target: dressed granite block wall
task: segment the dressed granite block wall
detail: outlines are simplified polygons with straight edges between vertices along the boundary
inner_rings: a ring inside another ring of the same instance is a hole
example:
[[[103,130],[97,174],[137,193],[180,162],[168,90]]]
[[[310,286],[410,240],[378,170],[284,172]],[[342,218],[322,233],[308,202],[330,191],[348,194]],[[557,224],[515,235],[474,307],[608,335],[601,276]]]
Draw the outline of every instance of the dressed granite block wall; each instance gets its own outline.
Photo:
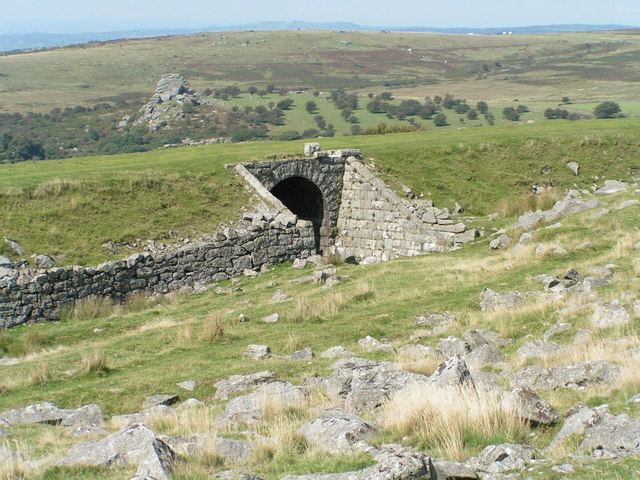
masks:
[[[337,224],[338,232],[333,248],[335,253],[342,256],[353,255],[359,258],[373,257],[382,260],[403,256],[412,256],[428,252],[442,252],[475,238],[476,232],[467,230],[464,224],[454,222],[447,211],[435,208],[431,203],[426,201],[411,203],[395,194],[384,182],[377,177],[362,163],[355,158],[346,163],[343,181],[342,200],[339,211]]]
[[[92,296],[109,297],[120,301],[135,292],[163,293],[238,276],[248,269],[258,269],[264,265],[306,257],[315,252],[313,227],[310,222],[299,219],[287,212],[275,213],[267,212],[244,215],[244,219],[232,228],[225,228],[216,233],[209,241],[190,244],[168,253],[156,254],[149,252],[136,254],[120,261],[108,262],[93,268],[78,267],[54,268],[45,271],[5,268],[0,273],[0,328],[6,328],[30,321],[52,320],[57,318],[62,307],[73,305],[78,300]]]

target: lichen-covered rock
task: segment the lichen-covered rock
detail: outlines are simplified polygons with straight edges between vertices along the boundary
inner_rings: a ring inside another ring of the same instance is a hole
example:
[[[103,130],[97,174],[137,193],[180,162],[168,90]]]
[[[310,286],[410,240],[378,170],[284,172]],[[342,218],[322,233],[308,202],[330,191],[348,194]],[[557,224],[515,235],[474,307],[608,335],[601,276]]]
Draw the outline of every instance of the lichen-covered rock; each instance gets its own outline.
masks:
[[[615,180],[606,180],[603,185],[594,192],[598,195],[608,195],[627,190],[628,185],[626,182]]]
[[[370,336],[366,336],[358,341],[358,345],[368,352],[383,351],[387,351],[391,352],[395,350],[390,343],[384,343]]]
[[[222,458],[227,462],[233,464],[242,464],[249,460],[255,449],[255,442],[244,440],[232,439],[220,437],[217,433],[202,433],[186,436],[163,436],[159,438],[170,447],[173,451],[182,456],[195,456],[203,453],[214,454]]]
[[[49,402],[30,405],[25,407],[11,410],[0,413],[0,424],[4,423],[11,426],[25,424],[35,424],[39,423],[46,424],[68,426],[85,426],[90,425],[99,426],[103,425],[104,421],[100,406],[93,404],[86,405],[75,409],[61,409]]]
[[[549,448],[554,449],[561,445],[566,440],[572,437],[577,436],[584,435],[587,429],[599,422],[604,415],[608,413],[608,405],[592,408],[580,406],[572,410],[565,420],[563,425],[550,444]]]
[[[257,345],[253,344],[247,346],[244,353],[248,357],[255,360],[263,360],[271,356],[271,352],[270,348],[266,345]]]
[[[514,373],[511,379],[513,387],[526,387],[535,391],[542,390],[551,390],[559,388],[586,388],[614,383],[620,374],[619,366],[606,361],[588,361],[586,362],[578,362],[556,366],[548,369],[535,366],[526,367]]]
[[[287,408],[295,406],[301,403],[305,397],[305,392],[300,388],[295,386],[288,382],[276,381],[259,386],[253,393],[234,398],[227,405],[219,419],[224,423],[245,423],[249,424],[258,422],[262,420],[264,415],[264,410],[271,407],[278,408]]]
[[[518,355],[526,359],[535,358],[539,358],[548,356],[558,352],[560,350],[560,346],[552,342],[540,341],[533,341],[523,344],[517,351]]]
[[[486,312],[503,309],[513,309],[525,301],[525,297],[522,293],[515,291],[502,294],[496,292],[486,287],[480,295],[480,304],[481,310]]]
[[[353,451],[355,449],[362,449],[362,442],[368,442],[376,431],[375,428],[358,416],[348,412],[340,410],[328,410],[316,418],[306,423],[300,428],[300,432],[310,444],[329,452],[336,453]]]
[[[276,381],[276,373],[269,371],[261,371],[253,374],[245,375],[233,375],[226,379],[221,380],[215,383],[216,391],[213,398],[225,400],[238,393],[252,389],[264,384]]]
[[[631,319],[629,312],[620,304],[618,300],[614,300],[610,303],[602,305],[595,305],[592,318],[592,324],[598,328],[608,328],[622,326],[628,324]]]
[[[475,388],[474,380],[465,362],[461,356],[456,355],[440,365],[438,368],[429,379],[429,382],[434,385],[448,387],[466,387]]]
[[[513,241],[513,239],[505,234],[501,234],[490,242],[490,248],[494,250],[498,250],[503,249],[511,245]]]
[[[115,465],[133,465],[137,467],[137,477],[149,477],[159,480],[169,480],[177,457],[174,451],[143,424],[135,424],[126,427],[102,440],[82,443],[71,447],[68,453],[58,464],[65,465],[92,465],[105,467]]]
[[[529,446],[516,444],[503,444],[499,445],[493,445],[486,447],[472,463],[480,469],[491,474],[499,474],[512,471],[523,470],[531,461],[535,459],[535,449]]]
[[[549,425],[553,423],[558,419],[558,415],[549,403],[539,397],[533,390],[526,388],[518,387],[503,398],[503,405],[506,410],[514,412],[517,416],[533,425]]]
[[[175,404],[179,401],[179,396],[172,394],[156,394],[158,395],[153,395],[146,398],[143,404],[143,408],[146,409],[154,407],[161,405],[168,406]]]

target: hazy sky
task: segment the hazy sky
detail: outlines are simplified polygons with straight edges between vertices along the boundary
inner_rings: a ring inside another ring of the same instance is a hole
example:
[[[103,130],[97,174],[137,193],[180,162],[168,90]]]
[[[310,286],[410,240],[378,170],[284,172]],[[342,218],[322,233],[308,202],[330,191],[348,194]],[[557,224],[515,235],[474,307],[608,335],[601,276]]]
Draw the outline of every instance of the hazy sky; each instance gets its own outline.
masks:
[[[198,27],[275,20],[298,20],[324,22],[346,21],[369,25],[420,26],[449,27],[519,26],[541,24],[580,23],[613,23],[629,25],[640,25],[640,0],[394,0],[390,1],[364,0],[226,0],[0,0],[0,32],[50,31],[88,31],[139,28]]]

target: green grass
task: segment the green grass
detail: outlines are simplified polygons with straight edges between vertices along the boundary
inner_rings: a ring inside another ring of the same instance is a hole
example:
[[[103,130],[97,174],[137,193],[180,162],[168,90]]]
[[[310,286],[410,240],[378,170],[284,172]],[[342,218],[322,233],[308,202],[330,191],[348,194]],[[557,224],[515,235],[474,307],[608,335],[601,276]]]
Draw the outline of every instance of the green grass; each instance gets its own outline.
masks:
[[[304,141],[291,142],[266,142],[159,150],[148,153],[0,165],[0,223],[4,226],[3,235],[20,241],[29,254],[45,252],[57,256],[61,263],[94,264],[104,260],[128,254],[130,250],[122,249],[113,255],[101,246],[105,241],[172,240],[214,231],[220,221],[235,221],[242,209],[250,206],[250,197],[239,178],[224,165],[264,158],[272,154],[301,152]],[[438,206],[451,207],[458,200],[470,214],[490,213],[500,200],[527,192],[533,184],[588,188],[599,178],[627,178],[638,174],[640,157],[637,133],[640,123],[636,118],[604,121],[504,124],[493,127],[455,129],[375,136],[322,139],[324,148],[352,147],[361,148],[365,157],[370,158],[386,180],[399,191],[401,183],[431,196]],[[581,177],[574,177],[564,166],[569,159],[579,161],[582,167]],[[542,175],[544,165],[553,168],[550,175]]]

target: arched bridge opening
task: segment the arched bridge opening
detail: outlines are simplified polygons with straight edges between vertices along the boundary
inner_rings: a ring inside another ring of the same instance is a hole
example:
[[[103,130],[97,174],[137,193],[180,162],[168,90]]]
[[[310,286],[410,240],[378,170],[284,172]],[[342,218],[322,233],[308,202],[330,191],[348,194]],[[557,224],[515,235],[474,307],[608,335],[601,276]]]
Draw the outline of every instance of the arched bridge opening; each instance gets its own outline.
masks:
[[[322,228],[325,220],[325,203],[322,192],[318,186],[312,181],[300,176],[294,176],[282,180],[273,187],[270,192],[277,198],[293,213],[301,219],[313,222],[316,250],[321,253],[323,249],[322,232]]]

